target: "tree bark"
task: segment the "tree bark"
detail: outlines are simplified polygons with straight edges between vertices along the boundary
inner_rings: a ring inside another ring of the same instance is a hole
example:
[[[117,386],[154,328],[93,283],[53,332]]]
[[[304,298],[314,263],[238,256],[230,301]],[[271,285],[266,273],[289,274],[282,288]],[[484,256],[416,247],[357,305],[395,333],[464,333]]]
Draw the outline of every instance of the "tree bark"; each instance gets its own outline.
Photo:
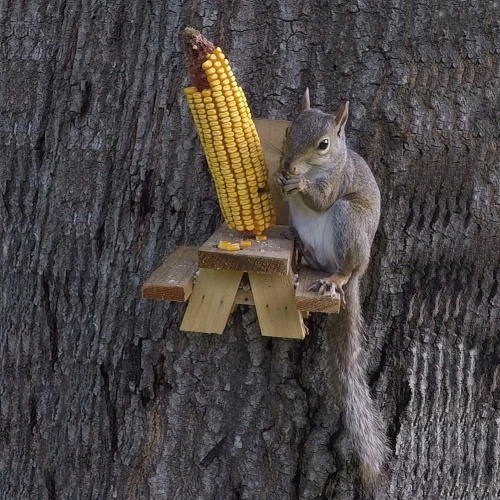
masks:
[[[220,223],[220,211],[182,91],[187,82],[178,33],[190,24],[223,47],[257,117],[293,119],[304,87],[310,86],[313,107],[333,111],[342,100],[351,100],[347,140],[371,165],[382,192],[382,218],[363,288],[370,384],[386,421],[394,454],[379,499],[490,499],[500,497],[499,388],[498,362],[500,204],[499,130],[500,60],[499,5],[497,1],[397,1],[166,2],[160,1],[65,2],[0,0],[0,174],[1,262],[0,373],[0,497],[8,499],[356,499],[360,494],[357,472],[331,382],[332,319],[318,314],[309,319],[310,334],[303,342],[261,337],[253,308],[239,306],[222,336],[178,332],[184,305],[140,300],[140,285],[177,244],[201,244]]]

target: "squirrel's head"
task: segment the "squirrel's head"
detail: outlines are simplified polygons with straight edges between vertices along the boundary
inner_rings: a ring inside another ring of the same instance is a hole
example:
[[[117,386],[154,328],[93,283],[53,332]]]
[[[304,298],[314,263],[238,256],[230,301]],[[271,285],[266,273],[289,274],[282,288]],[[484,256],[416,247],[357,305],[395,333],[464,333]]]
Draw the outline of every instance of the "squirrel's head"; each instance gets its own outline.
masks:
[[[307,88],[301,102],[301,111],[299,115],[293,122],[287,131],[282,159],[282,169],[293,175],[312,175],[327,170],[331,173],[332,165],[342,161],[346,154],[345,131],[345,126],[348,116],[349,102],[344,103],[338,110],[335,116],[310,107],[309,92]]]

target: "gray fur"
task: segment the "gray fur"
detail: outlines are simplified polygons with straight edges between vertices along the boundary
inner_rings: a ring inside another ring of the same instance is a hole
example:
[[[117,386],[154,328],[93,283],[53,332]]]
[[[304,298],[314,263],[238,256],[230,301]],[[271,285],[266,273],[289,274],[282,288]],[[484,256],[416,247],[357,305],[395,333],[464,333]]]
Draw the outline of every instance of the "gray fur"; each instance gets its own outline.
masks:
[[[345,302],[338,317],[332,354],[336,368],[336,384],[341,395],[346,425],[359,458],[362,482],[366,491],[373,490],[384,474],[384,469],[390,453],[381,416],[371,398],[365,373],[366,355],[362,348],[362,317],[359,293],[359,280],[369,265],[370,250],[380,217],[380,193],[370,168],[360,156],[346,147],[344,128],[348,112],[348,102],[334,116],[314,109],[303,110],[292,124],[286,140],[281,169],[276,176],[276,183],[289,202],[291,225],[298,238],[298,245],[307,262],[314,268],[331,273],[330,279],[315,283],[311,288],[321,293],[342,293]]]
[[[337,386],[341,396],[341,402],[344,412],[344,423],[349,432],[355,451],[359,457],[360,475],[365,492],[371,492],[379,485],[384,477],[386,463],[390,455],[384,424],[380,414],[370,395],[370,390],[366,378],[366,354],[362,347],[363,341],[363,321],[359,295],[359,276],[352,277],[345,286],[345,294],[346,306],[342,308],[336,321],[332,340],[334,344],[332,352],[336,369]]]

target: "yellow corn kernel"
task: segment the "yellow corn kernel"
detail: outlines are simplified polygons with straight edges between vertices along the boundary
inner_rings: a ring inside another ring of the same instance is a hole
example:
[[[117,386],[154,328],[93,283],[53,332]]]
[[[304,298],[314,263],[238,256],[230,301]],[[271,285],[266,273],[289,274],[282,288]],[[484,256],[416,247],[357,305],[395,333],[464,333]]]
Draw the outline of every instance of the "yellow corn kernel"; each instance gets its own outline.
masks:
[[[226,240],[220,240],[220,241],[217,247],[218,248],[222,250],[231,251],[235,251],[240,250],[240,244],[238,243],[232,243]]]
[[[251,247],[252,243],[250,239],[244,239],[240,241],[240,247],[243,248],[247,248]]]

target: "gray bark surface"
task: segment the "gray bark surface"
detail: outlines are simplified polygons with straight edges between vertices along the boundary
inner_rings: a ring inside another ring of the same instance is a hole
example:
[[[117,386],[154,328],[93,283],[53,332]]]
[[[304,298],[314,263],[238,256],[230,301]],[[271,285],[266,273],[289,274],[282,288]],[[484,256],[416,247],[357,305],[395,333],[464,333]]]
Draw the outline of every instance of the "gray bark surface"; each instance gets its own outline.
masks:
[[[221,222],[218,204],[182,92],[187,83],[178,32],[190,24],[223,47],[256,117],[293,119],[303,89],[309,85],[314,106],[333,112],[341,101],[350,99],[349,142],[371,165],[382,192],[382,218],[363,288],[370,384],[385,417],[394,453],[387,480],[377,499],[494,499],[500,497],[499,383],[500,157],[500,4],[496,1],[363,1],[199,2],[118,0],[101,2],[0,0],[0,499],[341,499],[360,498],[357,471],[343,427],[331,378],[330,351],[334,346],[329,318],[315,314],[309,322],[310,334],[303,342],[260,337],[254,309],[239,306],[221,337],[178,332],[184,305],[140,300],[140,285],[178,244],[201,244]]]

